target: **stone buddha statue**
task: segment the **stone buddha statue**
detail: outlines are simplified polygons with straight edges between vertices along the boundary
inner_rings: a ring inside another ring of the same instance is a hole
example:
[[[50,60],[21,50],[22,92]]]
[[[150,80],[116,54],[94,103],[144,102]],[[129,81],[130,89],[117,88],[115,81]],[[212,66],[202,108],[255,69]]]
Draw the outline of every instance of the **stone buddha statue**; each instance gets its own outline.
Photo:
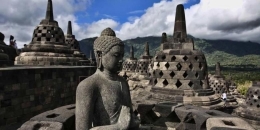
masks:
[[[96,57],[97,63],[97,69],[95,73],[89,77],[84,80],[78,85],[76,93],[76,130],[86,130],[90,129],[93,130],[97,129],[106,130],[117,130],[138,129],[139,125],[139,121],[133,113],[131,97],[130,96],[129,85],[123,77],[118,76],[118,72],[120,71],[124,54],[124,44],[120,39],[116,37],[115,32],[111,28],[107,28],[101,32],[101,36],[97,38],[94,42],[94,52]]]

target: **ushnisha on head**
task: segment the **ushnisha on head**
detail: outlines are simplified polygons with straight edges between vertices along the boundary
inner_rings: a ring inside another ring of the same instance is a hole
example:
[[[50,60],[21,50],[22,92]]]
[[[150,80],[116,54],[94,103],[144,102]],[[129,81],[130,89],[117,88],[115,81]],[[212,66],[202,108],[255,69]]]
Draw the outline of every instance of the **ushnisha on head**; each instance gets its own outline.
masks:
[[[94,51],[96,59],[97,59],[98,69],[102,70],[104,68],[112,71],[116,71],[114,70],[117,69],[121,67],[122,61],[124,54],[124,43],[118,38],[116,36],[115,32],[110,28],[105,28],[101,33],[100,37],[97,38],[94,42]]]

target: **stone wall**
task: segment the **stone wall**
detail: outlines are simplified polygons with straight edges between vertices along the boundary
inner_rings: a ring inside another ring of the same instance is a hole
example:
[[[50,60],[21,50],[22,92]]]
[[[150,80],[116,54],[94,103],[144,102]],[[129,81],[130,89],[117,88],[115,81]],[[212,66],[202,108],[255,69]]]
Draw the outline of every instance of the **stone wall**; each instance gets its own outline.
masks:
[[[79,82],[95,72],[96,68],[88,66],[56,66],[36,67],[22,66],[18,67],[0,68],[0,128],[6,125],[26,121],[32,117],[40,113],[62,106],[75,103],[76,88]]]

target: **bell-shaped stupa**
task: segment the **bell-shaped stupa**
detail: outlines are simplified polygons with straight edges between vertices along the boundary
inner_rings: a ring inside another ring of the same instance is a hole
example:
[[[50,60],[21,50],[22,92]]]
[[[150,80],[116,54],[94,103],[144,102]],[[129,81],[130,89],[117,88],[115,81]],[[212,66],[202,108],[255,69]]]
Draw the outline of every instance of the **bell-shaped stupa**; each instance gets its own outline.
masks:
[[[150,55],[149,50],[149,45],[147,41],[145,44],[144,51],[143,55],[141,55],[137,62],[136,70],[136,74],[137,73],[140,75],[144,75],[148,76],[149,72],[148,67],[149,69],[149,64],[150,64],[153,57]]]
[[[59,26],[57,21],[55,21],[53,15],[53,11],[52,0],[48,0],[47,10],[46,12],[46,16],[34,30],[32,38],[32,40],[26,48],[23,48],[23,51],[20,55],[16,57],[15,64],[24,65],[74,65],[81,59],[83,58],[80,57],[75,57],[73,53],[75,52],[67,46],[69,45],[66,45],[65,40],[64,34],[62,30]]]
[[[130,49],[130,54],[129,58],[126,59],[123,63],[123,65],[122,72],[126,72],[128,74],[126,75],[131,74],[135,73],[135,70],[137,66],[137,58],[134,57],[134,49],[132,45]]]
[[[194,104],[210,108],[222,106],[219,96],[215,95],[213,90],[209,87],[208,80],[208,75],[207,64],[206,59],[202,51],[194,49],[194,44],[193,39],[187,36],[185,16],[184,9],[183,5],[178,5],[176,10],[176,14],[174,32],[172,38],[167,38],[166,32],[162,34],[161,50],[157,52],[151,64],[152,68],[150,72],[151,78],[150,84],[152,86],[150,90],[153,94],[152,99],[161,102],[171,102],[189,104]]]

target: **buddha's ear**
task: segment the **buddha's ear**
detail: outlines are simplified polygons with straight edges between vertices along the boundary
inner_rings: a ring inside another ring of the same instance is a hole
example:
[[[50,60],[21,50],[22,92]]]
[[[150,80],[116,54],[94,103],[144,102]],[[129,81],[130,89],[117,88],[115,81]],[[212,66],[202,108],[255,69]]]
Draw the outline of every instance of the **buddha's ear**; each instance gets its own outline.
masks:
[[[102,69],[102,51],[96,51],[96,52],[98,59],[98,69]]]
[[[102,55],[102,51],[96,51],[98,57],[101,57]]]

